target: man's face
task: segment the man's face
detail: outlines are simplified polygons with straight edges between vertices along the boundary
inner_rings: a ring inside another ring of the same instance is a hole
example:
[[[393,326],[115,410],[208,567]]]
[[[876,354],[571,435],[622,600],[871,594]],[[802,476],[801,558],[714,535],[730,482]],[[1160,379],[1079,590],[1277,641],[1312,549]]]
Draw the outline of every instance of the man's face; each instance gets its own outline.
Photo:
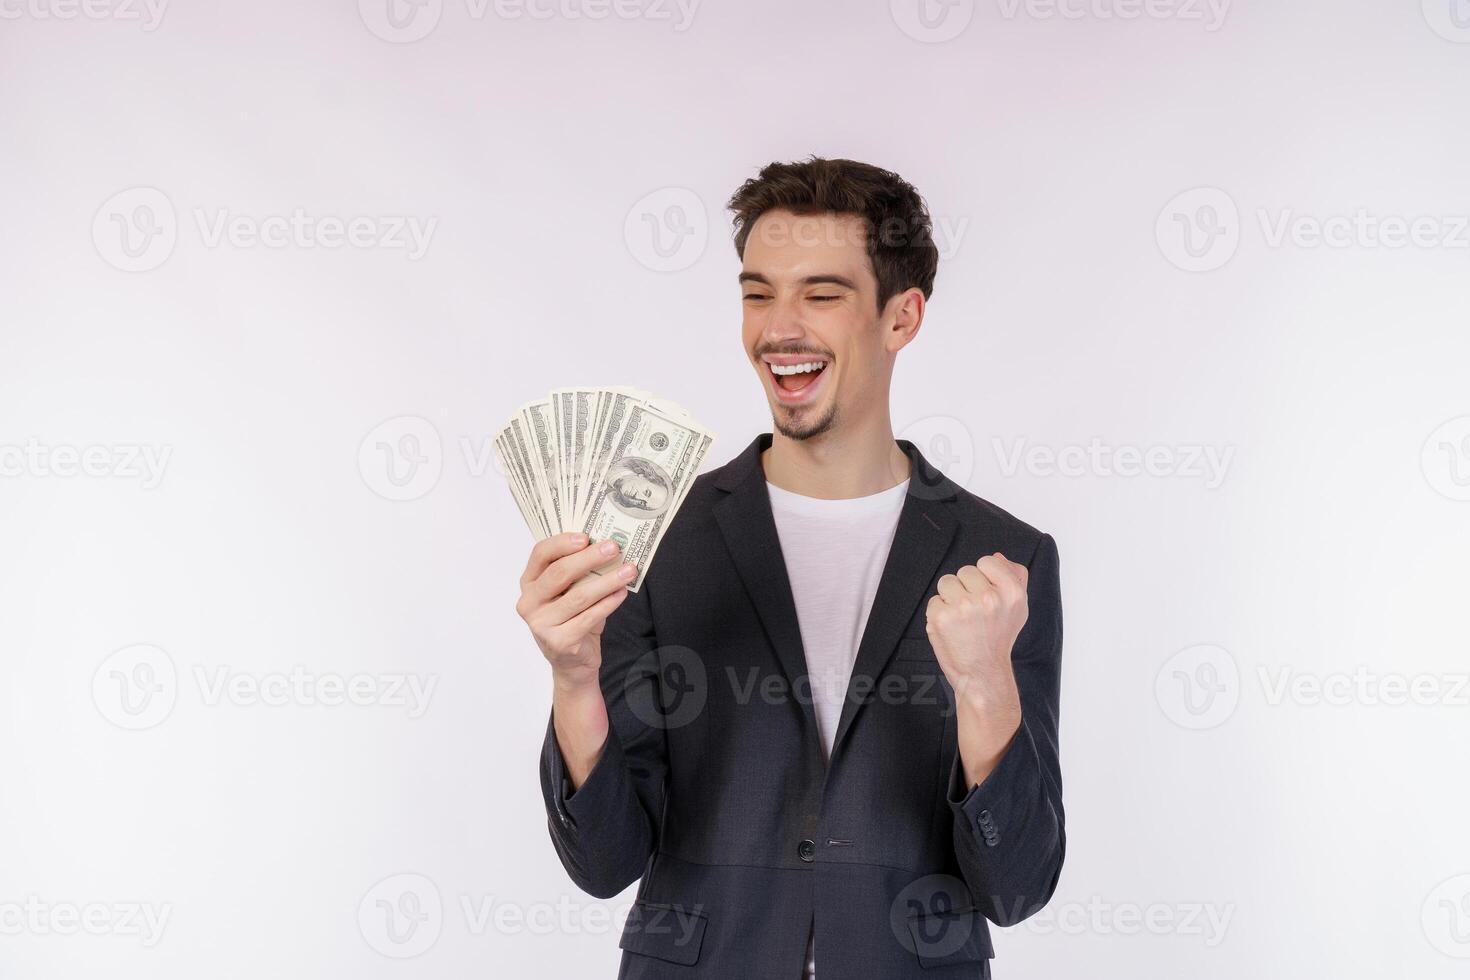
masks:
[[[877,308],[877,282],[866,251],[864,222],[857,215],[801,215],[774,210],[759,217],[747,239],[742,268],[743,344],[765,386],[776,429],[789,438],[808,439],[833,429],[847,419],[886,403],[892,357],[884,342],[882,318]]]

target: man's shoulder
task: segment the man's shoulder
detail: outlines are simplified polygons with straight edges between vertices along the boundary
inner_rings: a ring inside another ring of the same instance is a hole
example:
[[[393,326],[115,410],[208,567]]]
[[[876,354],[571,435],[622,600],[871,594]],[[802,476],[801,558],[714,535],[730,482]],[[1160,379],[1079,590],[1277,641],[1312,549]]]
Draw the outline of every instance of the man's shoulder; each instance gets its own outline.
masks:
[[[685,504],[698,500],[707,501],[723,495],[723,491],[717,490],[716,485],[726,470],[730,467],[732,463],[728,462],[698,475],[691,485],[686,498]]]
[[[949,502],[958,521],[961,534],[978,539],[998,539],[1004,543],[996,548],[1006,553],[1013,560],[1027,562],[1036,552],[1047,534],[996,504],[960,486],[952,484],[956,494]]]

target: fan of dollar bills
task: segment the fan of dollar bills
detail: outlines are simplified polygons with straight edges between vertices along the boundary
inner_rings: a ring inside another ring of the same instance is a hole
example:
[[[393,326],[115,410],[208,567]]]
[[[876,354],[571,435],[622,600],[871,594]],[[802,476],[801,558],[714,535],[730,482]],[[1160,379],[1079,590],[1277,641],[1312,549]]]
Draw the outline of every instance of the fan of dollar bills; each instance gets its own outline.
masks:
[[[536,540],[558,533],[581,530],[594,543],[609,539],[618,542],[621,554],[597,573],[612,571],[623,562],[633,563],[639,570],[628,588],[635,593],[641,585],[661,538],[681,505],[715,436],[692,419],[681,406],[632,387],[564,387],[552,391],[548,399],[524,404],[499,433],[494,441],[513,496]]]

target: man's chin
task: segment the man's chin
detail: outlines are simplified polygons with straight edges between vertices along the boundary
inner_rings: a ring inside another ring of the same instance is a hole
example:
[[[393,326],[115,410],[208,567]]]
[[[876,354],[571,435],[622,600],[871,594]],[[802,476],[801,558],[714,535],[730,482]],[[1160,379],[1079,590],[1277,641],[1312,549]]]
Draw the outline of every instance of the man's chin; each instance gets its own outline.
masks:
[[[822,435],[833,429],[836,423],[837,409],[835,404],[831,404],[818,415],[813,415],[808,409],[794,412],[779,405],[773,408],[772,414],[774,427],[783,437],[798,441],[808,440]]]

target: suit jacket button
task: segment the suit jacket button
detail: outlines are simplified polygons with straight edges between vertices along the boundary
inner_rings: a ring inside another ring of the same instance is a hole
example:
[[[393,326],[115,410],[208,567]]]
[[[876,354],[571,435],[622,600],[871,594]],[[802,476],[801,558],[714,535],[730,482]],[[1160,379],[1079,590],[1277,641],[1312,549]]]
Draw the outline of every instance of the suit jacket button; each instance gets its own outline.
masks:
[[[804,862],[810,863],[815,860],[816,848],[814,842],[810,840],[802,840],[798,845],[797,849],[799,858]]]

